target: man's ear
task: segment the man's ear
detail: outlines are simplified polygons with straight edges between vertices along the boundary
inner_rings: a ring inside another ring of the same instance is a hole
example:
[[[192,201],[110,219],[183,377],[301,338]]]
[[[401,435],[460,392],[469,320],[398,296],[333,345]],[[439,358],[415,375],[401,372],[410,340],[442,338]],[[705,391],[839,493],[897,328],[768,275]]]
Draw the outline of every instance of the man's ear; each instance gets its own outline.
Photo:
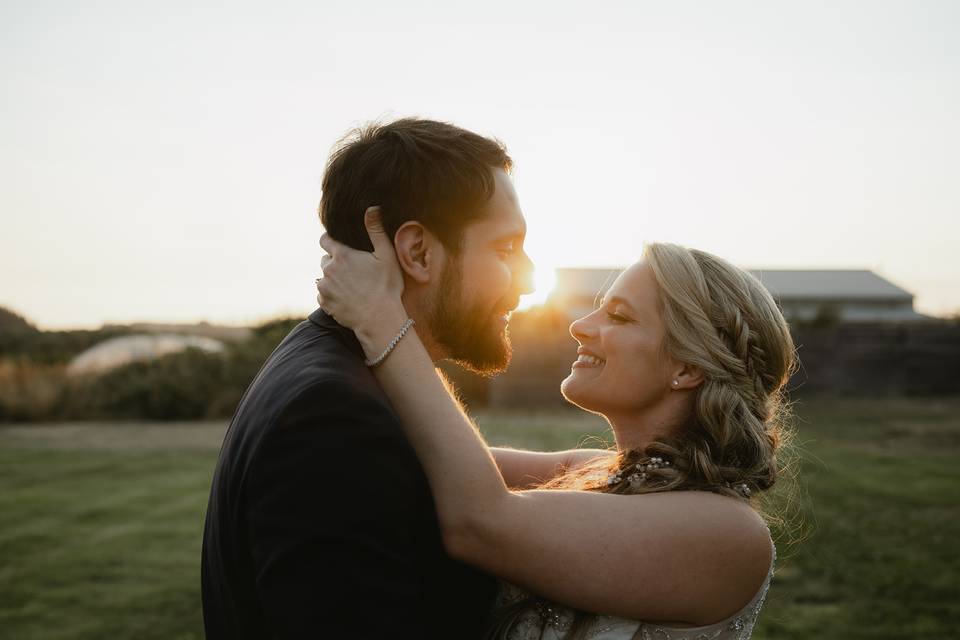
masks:
[[[439,249],[439,243],[436,237],[420,223],[415,221],[408,221],[399,227],[394,236],[394,245],[399,263],[405,274],[416,282],[422,284],[428,283],[431,278],[431,263],[437,259],[437,253]]]

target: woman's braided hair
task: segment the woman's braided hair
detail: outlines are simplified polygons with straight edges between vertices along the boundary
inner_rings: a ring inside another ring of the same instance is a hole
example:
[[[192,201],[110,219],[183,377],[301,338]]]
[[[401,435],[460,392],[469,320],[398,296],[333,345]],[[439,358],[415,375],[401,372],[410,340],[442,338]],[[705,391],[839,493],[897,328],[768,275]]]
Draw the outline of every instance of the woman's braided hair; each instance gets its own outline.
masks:
[[[650,490],[698,489],[731,495],[742,495],[770,489],[777,479],[777,451],[780,445],[785,408],[783,390],[794,368],[794,345],[786,322],[768,290],[750,274],[711,254],[670,244],[648,244],[644,254],[658,284],[662,315],[666,329],[664,349],[678,361],[700,367],[705,379],[697,391],[692,419],[672,436],[649,445],[643,453],[672,461],[664,470],[651,470]]]
[[[704,490],[754,502],[759,493],[772,488],[778,477],[778,451],[786,440],[789,409],[783,393],[795,365],[794,346],[786,321],[766,288],[752,275],[711,254],[666,243],[647,244],[643,256],[652,269],[658,286],[660,309],[666,330],[663,350],[678,361],[700,367],[704,380],[695,392],[694,411],[685,424],[680,425],[668,436],[658,438],[642,449],[625,450],[612,462],[604,457],[543,484],[542,489],[579,489],[624,494],[636,494],[683,490]],[[595,616],[580,611],[566,638],[582,637]],[[502,618],[494,637],[505,637],[518,613]],[[643,482],[632,482],[627,478],[633,473],[643,473]],[[534,597],[525,608],[537,604]],[[656,464],[655,457],[669,464]]]

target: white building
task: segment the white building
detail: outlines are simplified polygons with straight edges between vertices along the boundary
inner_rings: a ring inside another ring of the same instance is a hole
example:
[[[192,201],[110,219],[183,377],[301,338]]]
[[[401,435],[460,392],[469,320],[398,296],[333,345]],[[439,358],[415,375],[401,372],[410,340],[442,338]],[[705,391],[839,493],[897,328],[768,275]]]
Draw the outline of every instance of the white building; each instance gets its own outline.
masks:
[[[166,334],[138,334],[112,338],[91,347],[74,358],[68,366],[68,372],[72,375],[100,373],[136,361],[151,360],[172,353],[183,351],[189,348],[199,349],[208,352],[219,353],[224,351],[224,345],[221,341],[202,336]]]
[[[788,321],[837,320],[848,322],[907,322],[929,320],[927,316],[917,313],[913,307],[914,295],[869,270],[751,270],[752,274],[764,284],[780,305]],[[564,268],[556,270],[556,286],[547,304],[565,309],[571,318],[581,317],[595,308],[602,296],[622,270],[621,268]]]

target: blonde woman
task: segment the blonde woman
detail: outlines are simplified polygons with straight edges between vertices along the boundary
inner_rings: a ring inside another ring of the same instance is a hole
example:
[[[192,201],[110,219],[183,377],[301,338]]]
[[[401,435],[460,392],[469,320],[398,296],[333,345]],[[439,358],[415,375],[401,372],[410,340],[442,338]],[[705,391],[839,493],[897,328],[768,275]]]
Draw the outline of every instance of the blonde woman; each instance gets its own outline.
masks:
[[[373,372],[390,399],[425,470],[435,501],[445,547],[450,555],[502,579],[503,583],[491,635],[504,638],[749,638],[772,576],[775,552],[768,528],[752,503],[776,482],[781,394],[793,364],[793,346],[787,325],[767,291],[749,274],[709,254],[668,244],[648,244],[641,259],[616,280],[595,312],[574,322],[569,330],[581,347],[561,390],[571,403],[607,418],[615,434],[617,451],[544,454],[489,449],[449,392],[414,330],[399,331],[410,324],[401,300],[403,278],[390,241],[373,210],[366,215],[374,253],[353,250],[324,236],[324,276],[318,283],[320,305],[342,325],[353,329],[369,360],[380,359]],[[530,476],[548,480],[542,488],[527,488]]]

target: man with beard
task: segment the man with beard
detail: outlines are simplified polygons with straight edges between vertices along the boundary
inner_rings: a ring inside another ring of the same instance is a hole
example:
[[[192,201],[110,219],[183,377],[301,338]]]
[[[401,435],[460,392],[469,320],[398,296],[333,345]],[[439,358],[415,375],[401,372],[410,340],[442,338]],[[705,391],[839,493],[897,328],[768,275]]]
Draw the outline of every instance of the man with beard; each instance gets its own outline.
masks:
[[[207,639],[346,637],[357,638],[442,638],[449,629],[473,630],[478,638],[495,595],[494,581],[448,558],[444,552],[428,484],[389,403],[370,371],[355,336],[319,309],[287,335],[246,391],[228,429],[214,476],[204,532],[202,570],[204,620]],[[532,266],[523,249],[525,225],[508,173],[512,163],[501,144],[448,124],[421,119],[407,119],[352,131],[333,152],[324,174],[320,216],[330,236],[355,248],[372,249],[363,223],[366,210],[379,206],[384,228],[393,240],[405,278],[404,304],[433,360],[451,359],[487,375],[505,369],[510,357],[507,321],[521,294],[530,291]]]

